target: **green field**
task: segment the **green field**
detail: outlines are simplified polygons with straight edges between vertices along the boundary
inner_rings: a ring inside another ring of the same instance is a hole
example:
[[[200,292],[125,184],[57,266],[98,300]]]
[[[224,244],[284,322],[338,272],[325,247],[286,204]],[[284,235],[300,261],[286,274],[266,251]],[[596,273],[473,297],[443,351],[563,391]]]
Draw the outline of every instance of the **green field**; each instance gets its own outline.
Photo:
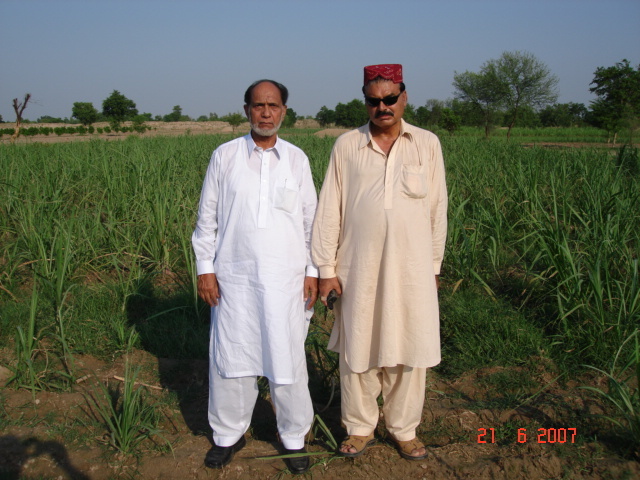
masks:
[[[208,308],[196,297],[194,260],[190,244],[203,176],[212,150],[231,136],[187,136],[179,137],[129,138],[125,141],[14,145],[0,145],[0,361],[10,366],[16,377],[12,385],[35,390],[65,390],[75,381],[74,358],[81,353],[112,360],[132,345],[164,359],[206,358],[208,349]],[[435,371],[448,378],[486,366],[531,366],[533,362],[548,361],[559,375],[574,378],[587,370],[587,364],[610,372],[615,354],[640,325],[640,283],[638,257],[640,246],[640,179],[637,149],[523,147],[517,137],[509,143],[500,138],[442,135],[450,200],[448,240],[442,275],[441,302],[443,362]],[[330,384],[333,356],[326,352],[326,312],[320,305],[308,342],[317,363],[316,395]],[[286,138],[309,154],[315,183],[319,190],[334,139],[286,133]],[[618,365],[638,360],[638,345],[630,340],[621,351]],[[594,132],[570,132],[561,141],[586,141]]]

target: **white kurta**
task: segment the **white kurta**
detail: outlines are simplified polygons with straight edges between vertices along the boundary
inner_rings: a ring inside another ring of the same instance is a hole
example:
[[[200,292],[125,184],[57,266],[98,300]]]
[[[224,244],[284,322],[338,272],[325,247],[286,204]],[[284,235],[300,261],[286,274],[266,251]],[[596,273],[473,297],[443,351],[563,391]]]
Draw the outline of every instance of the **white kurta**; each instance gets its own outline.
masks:
[[[353,372],[360,373],[374,367],[392,367],[398,365],[425,368],[439,364],[440,358],[439,316],[435,275],[439,274],[445,246],[447,198],[444,165],[439,139],[430,132],[402,122],[401,133],[387,156],[372,139],[368,125],[342,135],[335,143],[322,189],[314,226],[313,257],[322,278],[338,278],[342,288],[342,295],[335,308],[336,320],[328,347],[344,354],[346,362]]]
[[[202,192],[197,223],[192,239],[199,274],[216,273],[221,295],[218,306],[212,308],[212,358],[219,373],[224,377],[265,376],[278,385],[295,383],[295,366],[305,361],[304,344],[312,311],[306,310],[303,299],[304,275],[318,276],[310,258],[310,239],[317,198],[307,157],[300,149],[279,138],[273,149],[261,150],[248,135],[222,145],[214,151],[206,175]]]

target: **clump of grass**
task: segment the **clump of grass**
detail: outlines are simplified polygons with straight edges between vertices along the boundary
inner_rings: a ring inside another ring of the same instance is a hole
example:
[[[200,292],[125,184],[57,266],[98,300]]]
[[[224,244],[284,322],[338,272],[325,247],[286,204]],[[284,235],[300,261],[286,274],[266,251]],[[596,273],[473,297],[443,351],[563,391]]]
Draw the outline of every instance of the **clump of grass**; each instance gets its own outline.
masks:
[[[442,292],[440,305],[442,338],[442,362],[436,369],[441,375],[454,376],[470,370],[491,366],[508,366],[525,365],[531,357],[538,355],[548,347],[543,331],[528,321],[524,315],[500,299],[492,300],[477,292],[470,289],[450,293]]]
[[[35,331],[37,306],[38,302],[38,292],[34,285],[31,300],[31,304],[28,323],[24,331],[21,325],[17,327],[15,347],[16,351],[17,362],[15,366],[11,367],[13,371],[13,375],[9,378],[8,384],[14,383],[20,388],[25,388],[30,390],[35,396],[35,391],[42,389],[43,386],[35,365],[35,356],[37,352],[38,343],[39,339]]]
[[[640,330],[636,330],[623,342],[614,358],[611,368],[608,372],[592,366],[585,366],[605,376],[608,383],[608,392],[595,387],[585,386],[580,388],[596,393],[614,407],[614,416],[605,415],[601,416],[624,431],[624,435],[631,443],[630,447],[635,448],[637,454],[640,446]],[[627,361],[623,361],[626,346],[632,342],[633,347]]]
[[[140,367],[134,369],[127,360],[125,365],[124,380],[122,385],[118,385],[114,388],[107,384],[99,383],[99,391],[98,395],[90,394],[86,397],[91,410],[107,431],[109,445],[123,454],[128,455],[135,453],[144,441],[153,437],[159,437],[163,439],[165,444],[171,449],[171,445],[162,435],[159,426],[160,417],[154,405],[150,404],[144,394],[145,387],[137,384]],[[130,342],[135,341],[131,337]]]
[[[324,437],[324,442],[328,449],[333,452],[336,452],[338,448],[338,443],[333,435],[330,430],[320,416],[316,414],[313,421],[312,430],[315,438]]]

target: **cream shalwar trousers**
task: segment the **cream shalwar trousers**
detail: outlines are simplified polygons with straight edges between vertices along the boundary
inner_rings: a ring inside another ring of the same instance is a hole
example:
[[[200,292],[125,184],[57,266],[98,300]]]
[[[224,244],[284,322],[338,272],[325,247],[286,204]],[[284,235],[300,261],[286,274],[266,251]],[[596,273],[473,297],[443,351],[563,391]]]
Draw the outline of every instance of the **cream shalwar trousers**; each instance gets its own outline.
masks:
[[[213,440],[217,446],[230,446],[235,444],[248,429],[259,391],[257,384],[257,377],[253,376],[232,378],[225,378],[220,375],[214,362],[212,360],[209,371],[209,399],[208,418],[213,431]],[[313,408],[308,387],[308,375],[306,369],[306,361],[296,367],[295,377],[297,381],[292,384],[276,384],[269,381],[270,393],[274,404],[280,440],[286,449],[299,449],[304,447],[305,436],[310,429],[313,418]]]
[[[376,398],[382,393],[383,399],[383,411],[386,428],[395,440],[408,441],[416,438],[416,428],[420,424],[425,395],[426,377],[426,368],[416,368],[400,365],[393,367],[375,367],[361,373],[355,373],[349,367],[342,352],[340,352],[341,402],[342,419],[348,435],[367,436],[374,432],[379,419],[379,409]]]

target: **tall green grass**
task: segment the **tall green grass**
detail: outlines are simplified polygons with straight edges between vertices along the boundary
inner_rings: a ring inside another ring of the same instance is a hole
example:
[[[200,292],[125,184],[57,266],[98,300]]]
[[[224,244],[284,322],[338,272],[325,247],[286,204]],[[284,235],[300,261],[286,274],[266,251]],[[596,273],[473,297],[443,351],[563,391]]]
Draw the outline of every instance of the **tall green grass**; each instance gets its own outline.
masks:
[[[444,139],[451,204],[449,235],[444,273],[451,282],[482,287],[490,294],[507,298],[533,322],[540,325],[562,355],[603,366],[640,321],[640,291],[638,281],[638,249],[640,245],[640,180],[617,166],[614,158],[607,150],[587,149],[550,150],[542,148],[524,148],[518,145],[465,139]]]
[[[72,376],[73,356],[81,352],[107,357],[123,349],[132,329],[137,333],[137,345],[159,356],[179,358],[205,357],[207,352],[208,310],[197,298],[194,261],[190,243],[203,178],[212,150],[233,136],[188,136],[178,137],[131,138],[120,142],[91,141],[79,143],[0,145],[0,268],[0,346],[11,345],[18,329],[46,334]],[[528,356],[542,350],[567,366],[588,363],[602,369],[640,321],[640,282],[638,269],[640,186],[636,173],[618,162],[614,152],[592,148],[564,149],[524,148],[514,141],[442,135],[450,200],[448,241],[443,273],[443,336],[453,342],[466,331],[454,322],[465,320],[457,302],[474,304],[468,310],[484,309],[487,299],[505,309],[505,317],[478,315],[476,328],[496,337],[530,331],[530,337],[518,340]],[[287,134],[286,138],[308,154],[316,187],[320,189],[334,138]],[[473,351],[470,344],[450,349],[446,362],[460,361],[460,367],[474,363],[460,352]],[[514,320],[527,327],[514,332],[503,325],[494,329],[490,322]],[[30,314],[30,294],[38,283],[37,312]],[[486,364],[487,351],[477,348],[476,365]],[[503,360],[514,357],[506,349]]]

